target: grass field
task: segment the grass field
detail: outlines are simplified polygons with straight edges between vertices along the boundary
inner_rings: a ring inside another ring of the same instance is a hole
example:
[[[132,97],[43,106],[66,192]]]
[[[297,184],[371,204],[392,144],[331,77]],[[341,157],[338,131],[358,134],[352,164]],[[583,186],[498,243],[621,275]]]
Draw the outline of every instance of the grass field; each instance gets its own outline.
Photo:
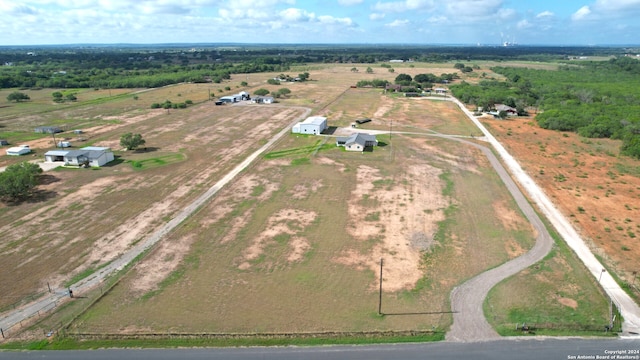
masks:
[[[207,204],[171,233],[137,264],[104,296],[71,324],[70,332],[132,334],[178,332],[194,333],[343,332],[426,330],[446,331],[452,321],[448,297],[453,287],[475,275],[526,252],[533,244],[535,235],[484,156],[474,148],[431,135],[435,133],[466,136],[481,135],[457,108],[446,102],[384,95],[379,89],[350,89],[360,79],[394,79],[399,73],[454,72],[453,64],[416,64],[390,72],[381,66],[368,75],[360,65],[321,65],[293,70],[310,72],[312,81],[283,85],[293,90],[290,98],[280,99],[280,106],[215,106],[207,101],[210,91],[218,96],[225,85],[239,92],[241,80],[249,82],[248,91],[262,87],[275,91],[278,87],[264,84],[271,74],[241,75],[225,84],[185,84],[139,93],[137,101],[128,95],[82,106],[83,92],[78,93],[79,102],[64,110],[48,103],[46,93],[3,121],[3,130],[28,132],[29,127],[63,119],[86,130],[87,143],[115,148],[120,163],[94,171],[62,169],[47,173],[37,201],[0,207],[0,227],[4,234],[0,249],[3,273],[0,285],[10,295],[0,298],[0,308],[8,309],[26,297],[44,293],[47,282],[59,287],[91,273],[158,228],[272,136],[303,113],[301,106],[313,109],[311,115],[328,116],[330,126],[347,127],[359,117],[374,119],[358,128],[401,131],[407,134],[378,135],[381,145],[366,153],[353,153],[334,146],[333,138],[287,135]],[[596,323],[606,319],[607,304],[589,277],[566,252],[556,251],[544,261],[550,271],[525,271],[494,290],[489,301],[497,329],[530,316],[531,312],[553,314],[567,322]],[[124,132],[142,133],[149,152],[120,152],[118,138]],[[197,104],[182,110],[150,110],[149,104],[166,100],[190,99]],[[580,303],[571,313],[558,311],[558,300],[540,297],[552,292]],[[384,259],[382,317],[377,313],[380,259]],[[514,288],[529,302],[519,303],[505,299]],[[84,90],[99,100],[106,90]],[[569,270],[576,275],[557,278]],[[16,120],[28,117],[28,126]],[[32,105],[37,114],[27,116]]]

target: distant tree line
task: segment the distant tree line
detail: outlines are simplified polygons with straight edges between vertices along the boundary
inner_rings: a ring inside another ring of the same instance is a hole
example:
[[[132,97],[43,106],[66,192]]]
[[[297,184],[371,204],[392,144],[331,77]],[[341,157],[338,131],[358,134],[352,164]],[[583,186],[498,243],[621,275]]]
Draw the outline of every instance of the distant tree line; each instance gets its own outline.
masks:
[[[507,67],[496,67],[491,70],[506,77],[507,81],[483,80],[477,85],[463,83],[450,86],[453,95],[465,103],[478,105],[488,109],[499,103],[516,107],[519,113],[529,106],[537,109],[536,121],[543,128],[555,130],[576,132],[582,136],[592,138],[609,138],[622,140],[621,153],[640,159],[640,61],[627,57],[616,57],[608,61],[580,62],[580,67],[572,64],[559,66],[557,71]]]

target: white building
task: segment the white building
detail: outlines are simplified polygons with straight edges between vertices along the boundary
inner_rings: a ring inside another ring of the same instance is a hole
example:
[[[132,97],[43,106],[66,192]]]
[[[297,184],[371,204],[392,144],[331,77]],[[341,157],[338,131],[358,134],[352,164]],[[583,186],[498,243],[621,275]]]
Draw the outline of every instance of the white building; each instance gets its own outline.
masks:
[[[17,156],[23,155],[27,154],[31,152],[29,145],[20,145],[16,147],[12,147],[6,150],[6,155]]]
[[[65,165],[74,166],[81,166],[87,164],[92,167],[100,167],[114,160],[114,153],[107,147],[96,147],[90,146],[77,150],[52,150],[45,153],[45,162],[64,162]]]
[[[320,116],[314,116],[306,119],[302,122],[295,124],[292,129],[292,133],[308,134],[312,134],[316,135],[321,133],[328,128],[327,123],[327,118]]]

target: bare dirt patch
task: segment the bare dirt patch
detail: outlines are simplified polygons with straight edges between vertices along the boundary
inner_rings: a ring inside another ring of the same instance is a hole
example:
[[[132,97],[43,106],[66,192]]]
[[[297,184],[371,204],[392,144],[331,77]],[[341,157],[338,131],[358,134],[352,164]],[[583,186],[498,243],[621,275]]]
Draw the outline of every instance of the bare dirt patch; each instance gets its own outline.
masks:
[[[141,262],[135,265],[135,270],[137,275],[133,280],[131,284],[131,289],[133,293],[142,294],[157,288],[158,284],[179,266],[185,255],[189,252],[191,243],[193,242],[194,236],[182,238],[171,242],[166,241],[161,243],[158,248]]]
[[[437,229],[437,223],[444,219],[443,211],[449,202],[442,196],[438,177],[440,170],[423,164],[409,167],[406,173],[392,179],[383,177],[378,169],[363,165],[359,166],[357,172],[357,185],[351,196],[349,211],[351,223],[347,231],[358,241],[365,241],[373,239],[380,239],[380,243],[376,244],[369,254],[363,255],[349,249],[334,261],[359,267],[364,266],[374,271],[378,268],[380,259],[385,258],[385,291],[391,292],[412,288],[423,275],[421,267],[421,253],[430,249],[434,244],[434,235]],[[429,189],[421,189],[420,184],[430,184]],[[375,282],[370,288],[375,288]]]
[[[286,241],[290,243],[292,250],[288,257],[289,261],[295,261],[300,259],[309,247],[307,240],[296,235],[314,221],[317,215],[315,212],[296,209],[282,209],[269,218],[266,228],[243,253],[243,262],[237,267],[243,270],[245,270],[251,267],[251,261],[256,260],[272,242],[277,241],[276,237],[287,234]]]

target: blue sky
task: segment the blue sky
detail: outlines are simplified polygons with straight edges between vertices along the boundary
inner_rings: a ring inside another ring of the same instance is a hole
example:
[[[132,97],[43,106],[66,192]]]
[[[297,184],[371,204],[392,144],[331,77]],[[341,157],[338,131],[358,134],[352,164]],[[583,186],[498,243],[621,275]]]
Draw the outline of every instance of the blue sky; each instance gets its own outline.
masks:
[[[0,45],[76,44],[81,43],[182,43],[205,42],[268,43],[449,44],[496,44],[506,41],[529,45],[585,45],[640,44],[640,0],[334,0],[46,0],[0,0]]]

